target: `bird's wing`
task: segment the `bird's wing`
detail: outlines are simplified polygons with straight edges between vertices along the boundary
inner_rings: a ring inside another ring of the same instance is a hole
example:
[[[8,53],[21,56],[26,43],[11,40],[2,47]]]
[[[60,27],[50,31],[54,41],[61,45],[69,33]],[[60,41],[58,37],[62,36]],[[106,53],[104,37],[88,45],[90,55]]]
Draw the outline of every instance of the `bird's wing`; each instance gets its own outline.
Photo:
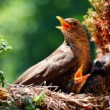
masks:
[[[75,59],[75,57],[72,50],[71,49],[71,48],[64,43],[55,51],[55,52],[45,59],[37,64],[31,67],[20,76],[15,82],[15,83],[26,84],[32,84],[30,83],[38,84],[44,81],[46,81],[50,80],[50,79],[58,76],[65,72],[73,66],[71,65],[75,65],[73,63]]]

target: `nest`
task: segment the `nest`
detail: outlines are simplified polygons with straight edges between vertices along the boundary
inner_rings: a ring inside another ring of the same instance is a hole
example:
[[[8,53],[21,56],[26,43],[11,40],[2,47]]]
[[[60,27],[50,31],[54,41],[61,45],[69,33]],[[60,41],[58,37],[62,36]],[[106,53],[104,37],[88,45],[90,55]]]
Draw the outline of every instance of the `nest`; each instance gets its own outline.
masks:
[[[60,91],[56,92],[54,91],[58,88],[57,87],[49,86],[34,86],[14,85],[10,85],[9,87],[5,89],[3,88],[0,89],[0,96],[1,94],[0,101],[0,110],[7,110],[6,107],[5,105],[4,107],[4,102],[11,102],[9,103],[12,108],[12,105],[16,106],[18,108],[17,110],[37,110],[35,109],[25,109],[29,104],[26,103],[26,99],[25,101],[23,100],[27,97],[31,100],[34,98],[32,97],[39,96],[42,92],[46,95],[45,96],[41,102],[40,101],[40,105],[36,105],[35,101],[34,103],[33,101],[34,108],[39,108],[39,110],[103,110],[107,109],[110,110],[110,94],[103,94],[99,95],[89,94],[75,94],[73,93],[67,94]],[[13,109],[15,110],[17,109]],[[9,108],[9,105],[8,106]]]

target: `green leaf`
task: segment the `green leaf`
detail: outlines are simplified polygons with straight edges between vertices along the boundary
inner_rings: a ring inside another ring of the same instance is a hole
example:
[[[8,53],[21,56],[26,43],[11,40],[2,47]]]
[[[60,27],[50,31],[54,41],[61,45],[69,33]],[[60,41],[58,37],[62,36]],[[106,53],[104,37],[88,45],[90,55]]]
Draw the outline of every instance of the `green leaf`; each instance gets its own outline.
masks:
[[[3,37],[0,33],[0,54],[4,53],[3,52],[11,50],[12,48],[8,43]]]
[[[43,92],[42,92],[37,96],[33,97],[32,99],[36,104],[37,106],[41,106],[42,102],[43,101],[45,97],[45,93]]]
[[[13,103],[10,101],[0,101],[0,110],[19,110],[17,106]]]
[[[31,98],[29,97],[25,97],[23,100],[23,101],[25,105],[25,110],[36,110],[35,107],[35,106]]]
[[[0,71],[0,84],[3,88],[4,87],[5,81],[4,72]]]

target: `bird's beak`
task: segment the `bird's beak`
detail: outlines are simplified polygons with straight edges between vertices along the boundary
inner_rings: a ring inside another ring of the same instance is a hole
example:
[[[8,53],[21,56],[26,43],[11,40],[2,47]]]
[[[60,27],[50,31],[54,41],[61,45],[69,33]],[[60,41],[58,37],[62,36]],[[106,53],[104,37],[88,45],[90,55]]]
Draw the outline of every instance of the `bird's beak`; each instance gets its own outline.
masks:
[[[57,26],[55,27],[61,30],[64,29],[71,28],[71,25],[65,21],[62,17],[58,16],[55,17],[60,21],[61,25],[62,26]]]
[[[74,77],[74,81],[77,82],[75,83],[79,85],[79,87],[82,87],[85,83],[87,79],[90,75],[91,74],[84,75],[83,77],[82,73],[83,67],[85,65],[81,65],[81,66],[75,74]]]
[[[74,76],[74,80],[77,80],[83,76],[82,74],[82,70],[83,70],[84,65],[83,63],[75,74]]]

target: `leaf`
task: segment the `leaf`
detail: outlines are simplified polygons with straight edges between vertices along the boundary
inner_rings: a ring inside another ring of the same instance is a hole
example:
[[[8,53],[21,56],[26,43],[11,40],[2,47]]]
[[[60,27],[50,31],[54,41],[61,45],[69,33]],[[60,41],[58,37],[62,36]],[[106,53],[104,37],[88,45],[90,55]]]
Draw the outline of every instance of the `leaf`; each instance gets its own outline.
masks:
[[[4,72],[0,71],[0,84],[3,88],[4,87],[5,81]]]
[[[31,98],[29,97],[25,97],[23,100],[23,101],[25,105],[25,110],[36,110],[35,107],[35,106]]]
[[[41,106],[42,102],[43,101],[45,97],[45,93],[43,92],[42,92],[37,96],[33,97],[32,99],[36,104],[37,106]]]
[[[0,54],[4,53],[3,52],[11,50],[12,48],[8,43],[3,37],[0,33]]]
[[[11,102],[9,101],[0,101],[0,110],[19,110],[17,106]]]

